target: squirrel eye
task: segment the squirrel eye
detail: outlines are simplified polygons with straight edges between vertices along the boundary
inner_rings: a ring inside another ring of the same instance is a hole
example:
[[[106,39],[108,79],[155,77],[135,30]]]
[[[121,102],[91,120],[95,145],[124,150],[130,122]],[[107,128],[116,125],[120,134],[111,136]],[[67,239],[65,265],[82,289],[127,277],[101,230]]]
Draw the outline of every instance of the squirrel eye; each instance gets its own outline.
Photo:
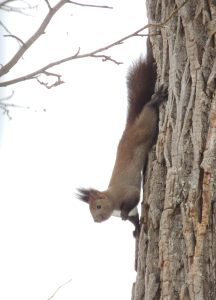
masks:
[[[101,209],[101,205],[97,205],[96,207],[97,209]]]

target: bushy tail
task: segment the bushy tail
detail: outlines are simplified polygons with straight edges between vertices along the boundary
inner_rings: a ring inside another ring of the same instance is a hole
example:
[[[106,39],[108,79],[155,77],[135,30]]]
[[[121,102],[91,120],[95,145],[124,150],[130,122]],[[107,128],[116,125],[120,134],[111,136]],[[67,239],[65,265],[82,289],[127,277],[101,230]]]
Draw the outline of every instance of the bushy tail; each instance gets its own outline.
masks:
[[[154,92],[154,88],[156,79],[156,68],[152,52],[152,48],[148,37],[147,44],[147,55],[145,59],[141,58],[130,67],[127,77],[128,97],[128,108],[127,125],[131,125],[134,121],[139,115],[142,110],[144,105],[151,100],[151,97]]]

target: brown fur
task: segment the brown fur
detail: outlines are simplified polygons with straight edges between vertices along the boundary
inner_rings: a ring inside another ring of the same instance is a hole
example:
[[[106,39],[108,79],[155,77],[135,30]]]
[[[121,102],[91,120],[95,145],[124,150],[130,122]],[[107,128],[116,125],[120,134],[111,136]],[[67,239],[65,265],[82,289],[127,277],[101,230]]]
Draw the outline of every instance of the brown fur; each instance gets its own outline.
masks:
[[[140,58],[137,62],[133,63],[129,69],[127,77],[128,99],[128,108],[127,121],[127,125],[130,126],[139,115],[141,112],[145,104],[150,101],[152,94],[153,96],[156,77],[156,69],[152,52],[151,45],[149,39],[147,41],[147,55],[146,59]]]
[[[116,159],[113,171],[108,188],[102,192],[92,189],[78,189],[78,198],[89,204],[90,210],[95,222],[101,222],[107,220],[112,214],[114,210],[120,210],[122,219],[124,220],[129,219],[134,225],[138,231],[139,223],[138,215],[131,217],[129,214],[132,209],[137,206],[140,198],[141,180],[141,172],[150,150],[156,139],[158,127],[158,110],[160,103],[167,97],[167,89],[162,87],[153,95],[156,73],[152,54],[150,50],[150,46],[148,41],[148,54],[146,60],[139,60],[129,71],[127,79],[128,91],[128,113],[126,126],[118,146]]]

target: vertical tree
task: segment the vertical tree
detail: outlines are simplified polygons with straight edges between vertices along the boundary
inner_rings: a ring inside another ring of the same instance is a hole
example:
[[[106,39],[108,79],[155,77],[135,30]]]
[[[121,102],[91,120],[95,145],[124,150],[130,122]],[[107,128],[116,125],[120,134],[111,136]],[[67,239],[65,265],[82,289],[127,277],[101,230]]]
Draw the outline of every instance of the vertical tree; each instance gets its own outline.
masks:
[[[216,95],[215,91],[216,79],[216,0],[165,0],[147,0],[147,6],[149,23],[159,25],[150,27],[150,33],[157,65],[158,77],[157,84],[167,82],[169,89],[168,101],[160,111],[160,131],[156,147],[151,154],[144,180],[144,197],[142,205],[142,227],[140,237],[137,243],[137,255],[136,259],[137,273],[137,278],[133,288],[132,300],[168,299],[172,300],[177,299],[216,299],[216,180]]]

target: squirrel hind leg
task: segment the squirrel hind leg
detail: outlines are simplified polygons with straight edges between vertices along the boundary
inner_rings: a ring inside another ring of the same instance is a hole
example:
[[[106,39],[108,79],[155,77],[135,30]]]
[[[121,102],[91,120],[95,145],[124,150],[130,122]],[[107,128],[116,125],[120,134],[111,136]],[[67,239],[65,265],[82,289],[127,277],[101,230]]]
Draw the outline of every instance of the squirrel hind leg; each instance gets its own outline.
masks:
[[[157,91],[152,95],[151,100],[147,105],[152,106],[159,107],[160,104],[167,99],[168,93],[168,87],[165,85],[161,85]]]
[[[140,225],[139,216],[137,213],[136,215],[128,216],[127,220],[131,222],[135,227],[135,230],[133,231],[133,235],[136,239],[139,235],[140,231]]]

